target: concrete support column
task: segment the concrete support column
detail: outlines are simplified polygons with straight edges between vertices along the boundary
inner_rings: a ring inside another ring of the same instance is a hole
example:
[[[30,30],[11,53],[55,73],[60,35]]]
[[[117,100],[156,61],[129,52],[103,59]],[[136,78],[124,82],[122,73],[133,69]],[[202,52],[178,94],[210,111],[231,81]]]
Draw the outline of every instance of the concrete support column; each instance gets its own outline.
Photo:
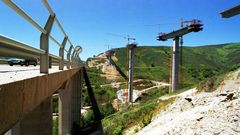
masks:
[[[72,134],[73,130],[72,131],[74,123],[75,124],[80,125],[81,107],[81,95],[82,75],[80,71],[74,75],[67,83],[65,87],[65,89],[60,90],[59,93],[59,135],[63,135]]]
[[[172,92],[174,92],[179,89],[179,81],[178,77],[179,73],[179,37],[175,37],[174,40],[173,50],[172,55],[173,53],[172,60],[172,86],[171,84],[172,88]]]
[[[81,102],[82,85],[83,77],[82,70],[80,70],[74,77],[73,84],[74,82],[73,91],[72,89],[71,105],[72,106],[71,110],[71,114],[72,124],[76,124],[80,126],[80,122],[81,110]]]
[[[112,59],[112,53],[114,53],[110,50],[106,52],[107,59],[109,60],[109,65],[112,65],[112,61],[111,63]]]
[[[128,89],[128,100],[129,102],[133,102],[133,59],[134,49],[136,46],[136,44],[129,44],[130,45],[127,45],[128,50],[129,48],[129,69],[128,74],[129,72]]]
[[[31,112],[23,119],[14,126],[9,133],[11,135],[52,135],[52,98],[50,97],[44,101],[36,108]]]

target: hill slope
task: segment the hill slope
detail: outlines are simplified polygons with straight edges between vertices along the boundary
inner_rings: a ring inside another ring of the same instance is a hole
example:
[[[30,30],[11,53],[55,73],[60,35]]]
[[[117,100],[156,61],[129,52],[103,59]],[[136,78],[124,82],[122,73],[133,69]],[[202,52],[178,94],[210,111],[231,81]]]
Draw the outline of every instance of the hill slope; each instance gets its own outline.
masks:
[[[182,70],[180,73],[182,74],[183,82],[184,86],[191,86],[206,78],[216,75],[222,74],[227,72],[228,70],[235,69],[239,66],[240,60],[240,54],[239,56],[240,48],[240,43],[230,43],[228,44],[214,45],[194,47],[183,47],[182,63]],[[152,46],[143,46],[135,49],[134,56],[134,78],[144,78],[162,81],[169,82],[171,57],[170,51],[171,49],[170,47],[162,46],[150,47]],[[121,48],[115,52],[115,56],[117,57],[118,61],[116,62],[119,67],[126,73],[127,69],[127,52],[126,48]]]
[[[240,118],[239,113],[240,115],[240,68],[239,70],[227,76],[227,77],[224,81],[225,85],[222,87],[220,87],[215,91],[211,93],[207,92],[197,93],[188,95],[186,94],[179,94],[173,104],[172,104],[161,112],[149,125],[145,127],[137,134],[141,135],[170,134],[240,134],[240,123],[239,125]],[[188,91],[184,93],[189,93]]]
[[[167,100],[159,100],[159,97],[168,94],[168,88],[156,88],[140,98],[142,99],[135,105],[131,107],[124,106],[118,111],[113,109],[112,104],[116,97],[116,91],[123,88],[126,88],[124,84],[117,88],[110,87],[109,83],[116,82],[124,83],[124,80],[120,78],[116,80],[105,78],[110,73],[103,72],[104,67],[110,66],[109,65],[104,52],[96,57],[88,59],[88,69],[88,73],[97,101],[100,106],[100,109],[104,119],[102,120],[105,134],[119,134],[129,130],[128,128],[139,130],[139,128],[131,128],[136,125],[142,127],[146,126],[157,113],[163,109],[161,108],[173,102],[175,98]],[[230,70],[233,70],[240,66],[240,56],[238,55],[240,51],[240,43],[234,43],[230,44],[227,44],[211,46],[189,47],[183,47],[183,81],[185,87],[195,85],[202,81],[202,85],[198,88],[205,89],[215,88],[222,79],[218,79],[219,77],[211,77],[223,74],[223,75]],[[148,47],[145,46],[136,48],[134,56],[134,80],[141,78],[148,80],[145,82],[149,84],[149,80],[154,80],[159,82],[163,81],[168,82],[170,70],[170,47]],[[126,48],[121,48],[115,52],[114,60],[125,74],[127,70],[127,52]],[[84,105],[90,106],[88,96],[84,96]],[[208,81],[204,79],[210,77]],[[88,116],[85,120],[89,120]],[[139,84],[139,85],[146,85],[145,84]]]

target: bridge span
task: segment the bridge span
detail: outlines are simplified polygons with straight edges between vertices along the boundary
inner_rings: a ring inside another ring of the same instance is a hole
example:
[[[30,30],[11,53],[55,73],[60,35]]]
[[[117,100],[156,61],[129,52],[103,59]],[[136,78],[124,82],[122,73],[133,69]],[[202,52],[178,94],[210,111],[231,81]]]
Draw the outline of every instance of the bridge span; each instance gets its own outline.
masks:
[[[54,12],[46,0],[42,0],[43,5],[44,5],[49,13],[49,17],[44,27],[40,25],[12,1],[10,0],[2,0],[3,2],[39,31],[40,46],[39,48],[35,48],[30,45],[8,37],[6,36],[0,35],[0,134],[23,135],[51,135],[53,126],[52,117],[52,94],[59,93],[58,109],[59,108],[58,134],[63,135],[74,134],[76,129],[80,124],[82,88],[84,65],[79,56],[82,51],[81,46],[74,46],[69,37],[66,33]],[[30,66],[26,67],[2,65],[4,59],[12,57],[27,59],[35,59],[39,60],[39,66],[33,67]],[[54,23],[56,23],[64,37],[61,42],[51,35],[51,30]],[[54,55],[49,52],[49,40],[52,40],[59,48],[59,55]],[[68,42],[71,47],[67,48],[65,47]]]
[[[5,83],[1,83],[0,88],[0,109],[1,107],[0,116],[0,134],[4,133],[10,129],[11,134],[52,134],[52,102],[51,98],[54,93],[58,92],[60,97],[59,108],[59,133],[64,134],[71,133],[73,123],[79,124],[80,119],[81,99],[81,72],[80,68],[74,68],[74,69],[59,71],[53,70],[53,72],[48,74],[35,74],[35,77],[27,78],[22,78],[19,80]],[[32,72],[31,69],[27,71],[20,71],[19,74],[21,74],[21,72],[25,72],[25,74]],[[7,73],[2,73],[7,76],[9,72]]]

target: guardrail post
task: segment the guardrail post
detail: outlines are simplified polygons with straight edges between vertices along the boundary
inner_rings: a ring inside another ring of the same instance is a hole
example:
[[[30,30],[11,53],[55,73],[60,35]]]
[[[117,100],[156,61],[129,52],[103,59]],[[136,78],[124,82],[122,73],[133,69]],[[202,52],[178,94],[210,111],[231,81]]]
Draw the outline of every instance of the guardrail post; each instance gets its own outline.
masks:
[[[67,54],[67,61],[68,59],[67,69],[70,69],[70,65],[71,59],[70,60],[71,53],[73,46],[70,46],[70,47]]]
[[[52,68],[52,58],[53,57],[49,56],[49,68]]]
[[[76,54],[76,63],[79,68],[80,64],[79,52]]]
[[[65,46],[67,42],[68,37],[64,37],[64,39],[59,50],[59,55],[61,58],[61,60],[59,62],[59,70],[63,70],[64,66],[64,52]]]
[[[75,66],[75,61],[76,63],[75,59],[75,55],[76,51],[75,48],[71,56],[72,64],[70,65]]]
[[[54,22],[55,14],[54,15],[50,15],[44,28],[45,29],[47,33],[46,34],[42,33],[40,37],[40,49],[41,49],[45,50],[45,54],[41,54],[40,57],[40,73],[48,73],[49,63],[49,35],[50,33]]]

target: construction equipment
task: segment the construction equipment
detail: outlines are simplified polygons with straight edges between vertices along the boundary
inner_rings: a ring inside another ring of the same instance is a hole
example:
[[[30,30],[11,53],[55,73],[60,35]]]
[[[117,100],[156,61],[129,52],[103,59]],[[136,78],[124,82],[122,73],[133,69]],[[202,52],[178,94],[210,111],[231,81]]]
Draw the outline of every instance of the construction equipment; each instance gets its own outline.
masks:
[[[192,32],[198,32],[202,30],[203,29],[202,27],[203,25],[200,20],[193,19],[194,20],[192,20],[186,23],[190,23],[184,27],[179,29],[180,30],[173,31],[169,33],[165,34],[166,33],[159,33],[158,37],[157,35],[157,40],[161,41],[165,41],[169,39],[173,39],[174,41],[174,43],[172,53],[172,71],[171,76],[172,74],[171,81],[171,86],[172,92],[173,92],[179,89],[179,82],[178,78],[179,72],[179,38],[182,37],[182,36]]]
[[[157,26],[158,28],[158,32],[160,32],[160,28],[165,25],[166,27],[166,25],[170,25],[179,24],[179,22],[170,22],[166,23],[160,23],[156,24],[146,25],[144,26],[153,26],[153,27]]]
[[[202,22],[199,20],[193,19],[190,24],[191,25],[187,25],[187,26],[175,31],[173,31],[167,34],[163,33],[159,33],[158,37],[157,35],[157,40],[161,41],[165,41],[172,38],[179,37],[192,32],[198,32],[202,30],[204,28],[200,27],[204,25],[200,23]]]
[[[111,33],[106,33],[109,35],[120,37],[125,38],[123,39],[127,39],[129,45],[130,41],[135,41],[136,39],[131,37],[128,35],[124,36],[126,35],[122,35]]]
[[[219,14],[221,14],[223,18],[229,18],[234,16],[240,14],[240,5],[236,6],[230,9],[226,10],[221,13]]]

